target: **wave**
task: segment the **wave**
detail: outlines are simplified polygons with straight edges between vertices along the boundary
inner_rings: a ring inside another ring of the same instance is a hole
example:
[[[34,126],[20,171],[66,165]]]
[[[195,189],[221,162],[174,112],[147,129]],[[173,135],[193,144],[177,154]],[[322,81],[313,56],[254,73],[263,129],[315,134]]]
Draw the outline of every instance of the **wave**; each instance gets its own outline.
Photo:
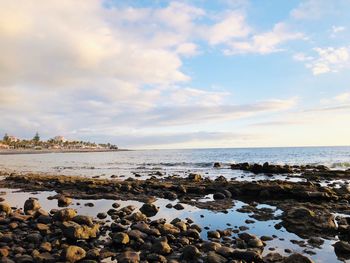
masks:
[[[329,166],[332,168],[341,168],[343,169],[350,168],[350,162],[337,162],[333,163]]]

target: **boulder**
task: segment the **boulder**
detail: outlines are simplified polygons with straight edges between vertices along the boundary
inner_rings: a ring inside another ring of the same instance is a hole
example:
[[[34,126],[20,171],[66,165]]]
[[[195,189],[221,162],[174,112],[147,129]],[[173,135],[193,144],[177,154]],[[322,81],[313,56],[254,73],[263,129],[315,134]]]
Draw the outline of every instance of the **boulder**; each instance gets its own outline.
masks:
[[[185,247],[184,247],[181,255],[181,259],[189,261],[192,260],[194,260],[200,257],[201,255],[200,250],[199,252],[198,248],[193,245],[189,245]]]
[[[73,219],[77,214],[77,213],[74,209],[70,208],[64,208],[66,209],[62,209],[55,212],[53,216],[53,219],[57,221],[69,221]]]
[[[99,224],[96,224],[90,227],[86,225],[79,225],[78,223],[71,221],[66,221],[68,222],[63,222],[61,226],[62,232],[65,237],[74,240],[85,239],[96,238],[98,234],[99,230]]]
[[[63,250],[62,255],[62,259],[72,263],[76,262],[86,257],[86,252],[83,248],[76,246],[68,246],[67,248]]]
[[[295,253],[286,258],[285,259],[283,262],[284,263],[313,263],[313,261],[307,257],[298,253]]]
[[[121,245],[125,245],[129,243],[130,241],[129,235],[125,233],[121,232],[117,233],[114,233],[112,237],[112,239],[115,244]]]
[[[158,213],[159,209],[160,208],[158,208],[153,204],[149,203],[145,203],[140,209],[140,211],[148,217],[150,217],[154,216]]]
[[[172,251],[172,249],[168,243],[168,241],[166,237],[164,237],[159,239],[153,244],[152,249],[155,253],[156,253],[164,255],[170,254]]]
[[[2,212],[6,214],[7,215],[11,214],[12,210],[11,206],[7,203],[5,202],[1,202],[0,205],[0,212]]]
[[[61,194],[58,198],[58,206],[61,207],[69,206],[72,202],[72,198],[67,197],[62,195]]]
[[[37,199],[33,198],[30,198],[26,200],[24,204],[24,210],[25,214],[33,214],[38,210],[42,207],[41,206]]]
[[[210,251],[207,256],[206,258],[206,262],[209,263],[223,263],[227,262],[226,258],[220,255],[213,251]]]
[[[139,253],[132,251],[126,251],[122,253],[120,253],[117,257],[117,261],[120,263],[138,263],[140,262],[140,258]]]

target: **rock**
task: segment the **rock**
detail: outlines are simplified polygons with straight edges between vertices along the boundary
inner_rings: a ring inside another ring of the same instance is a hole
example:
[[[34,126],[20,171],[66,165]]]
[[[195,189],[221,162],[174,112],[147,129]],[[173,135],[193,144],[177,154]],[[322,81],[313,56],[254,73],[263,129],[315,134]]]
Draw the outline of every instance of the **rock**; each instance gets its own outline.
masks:
[[[7,257],[9,254],[9,252],[7,248],[0,248],[0,258],[3,257]]]
[[[240,260],[243,260],[249,262],[262,262],[262,257],[260,253],[254,250],[243,250],[237,249],[232,252],[232,258]]]
[[[0,212],[2,212],[6,214],[7,215],[11,214],[12,210],[10,205],[8,203],[4,202],[3,202],[1,203],[0,204]]]
[[[188,177],[189,180],[197,182],[202,180],[202,176],[199,174],[190,173]]]
[[[31,214],[36,213],[34,212],[38,210],[42,207],[41,206],[37,199],[33,198],[30,198],[26,200],[24,204],[24,210],[25,214]]]
[[[49,252],[52,250],[52,246],[51,243],[47,242],[43,242],[40,246],[40,250],[45,252]]]
[[[146,203],[140,208],[140,211],[148,217],[150,217],[154,216],[158,213],[159,209],[160,208],[157,208],[154,204]]]
[[[222,200],[226,198],[225,194],[221,193],[217,192],[219,193],[214,193],[213,197],[215,201],[216,200]]]
[[[38,233],[30,233],[32,234],[28,234],[26,237],[26,240],[30,243],[37,244],[41,243],[43,237]]]
[[[59,221],[69,221],[73,219],[77,214],[75,210],[71,208],[67,208],[59,210],[58,211],[54,213],[53,218],[54,220]]]
[[[73,240],[84,239],[96,238],[99,231],[99,224],[96,224],[90,227],[86,225],[79,225],[79,224],[72,221],[66,221],[68,222],[63,222],[61,226],[62,232],[65,237]]]
[[[16,263],[29,263],[34,262],[34,260],[32,256],[28,255],[20,255],[15,258]]]
[[[201,254],[197,247],[196,247],[193,245],[189,245],[185,247],[184,247],[181,255],[181,259],[186,260],[193,260],[199,257],[200,257]]]
[[[221,236],[219,232],[217,231],[208,231],[207,234],[208,238],[213,238],[220,239]]]
[[[221,166],[222,165],[218,162],[215,162],[213,166],[215,168],[220,168]]]
[[[172,249],[168,243],[168,241],[166,237],[164,237],[159,239],[153,244],[152,249],[155,253],[156,253],[164,255],[170,254],[172,251]]]
[[[40,253],[34,256],[35,262],[39,262],[52,263],[57,262],[57,261],[50,253],[46,252],[42,253]]]
[[[97,248],[93,248],[89,250],[88,250],[86,254],[86,258],[93,259],[100,259],[100,250]]]
[[[350,259],[350,244],[347,242],[342,241],[338,241],[333,245],[336,254],[339,258]]]
[[[217,248],[216,251],[219,254],[225,257],[226,258],[231,257],[232,254],[234,250],[233,248],[225,246],[221,246]]]
[[[282,262],[284,257],[281,254],[277,253],[269,253],[265,256],[264,257],[264,262],[271,263],[275,263],[273,262],[279,263],[277,262]]]
[[[58,198],[58,206],[61,207],[69,206],[72,202],[72,198],[66,197],[62,195],[61,194]]]
[[[140,262],[140,258],[139,253],[132,251],[126,251],[122,253],[120,253],[117,257],[117,259],[118,263],[138,263]]]
[[[166,223],[164,224],[159,226],[159,230],[162,234],[166,235],[170,234],[172,235],[176,235],[180,234],[180,229],[177,227],[171,224]]]
[[[295,253],[291,255],[284,260],[283,263],[313,263],[313,261],[307,257],[297,253]]]
[[[207,256],[206,258],[206,262],[211,263],[223,263],[227,262],[226,258],[218,254],[213,251],[210,251]]]
[[[102,219],[108,218],[107,217],[107,213],[104,213],[102,212],[97,214],[97,218]]]
[[[166,263],[168,262],[166,258],[164,256],[153,253],[152,254],[148,254],[146,258],[147,258],[148,262]]]
[[[182,204],[178,203],[172,207],[175,208],[177,210],[183,210],[184,208],[184,206]]]
[[[62,258],[67,261],[70,262],[76,262],[86,257],[86,252],[83,248],[76,246],[68,246],[62,253]]]
[[[82,215],[78,215],[74,217],[73,216],[72,221],[73,221],[81,225],[93,226],[93,221],[91,217],[89,216]]]
[[[113,234],[113,235],[112,239],[115,244],[121,245],[125,245],[129,243],[130,241],[129,235],[125,233],[121,232],[117,233]]]

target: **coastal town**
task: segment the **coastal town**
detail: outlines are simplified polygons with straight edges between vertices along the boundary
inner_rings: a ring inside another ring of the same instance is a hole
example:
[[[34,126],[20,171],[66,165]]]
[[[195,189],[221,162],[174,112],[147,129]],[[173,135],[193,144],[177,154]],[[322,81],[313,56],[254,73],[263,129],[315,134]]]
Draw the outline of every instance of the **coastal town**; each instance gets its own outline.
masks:
[[[118,150],[117,146],[110,143],[98,143],[82,141],[74,140],[68,140],[62,136],[56,136],[46,141],[41,140],[39,133],[37,132],[32,139],[22,139],[12,135],[6,133],[0,141],[0,150],[31,150],[40,151],[44,150],[61,151],[95,151],[114,150]]]

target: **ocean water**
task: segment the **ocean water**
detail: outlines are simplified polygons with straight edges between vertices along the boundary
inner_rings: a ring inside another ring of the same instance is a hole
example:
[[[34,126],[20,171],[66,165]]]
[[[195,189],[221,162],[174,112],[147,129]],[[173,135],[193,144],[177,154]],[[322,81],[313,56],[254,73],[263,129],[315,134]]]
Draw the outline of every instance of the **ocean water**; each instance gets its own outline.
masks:
[[[13,170],[25,172],[36,172],[69,175],[94,176],[110,177],[112,175],[127,177],[132,176],[136,173],[142,176],[147,175],[153,172],[160,171],[166,174],[177,174],[181,176],[189,172],[200,172],[209,176],[214,176],[223,175],[227,177],[241,178],[242,172],[229,169],[229,164],[240,162],[253,162],[262,163],[266,161],[276,164],[322,164],[334,169],[350,169],[350,147],[306,147],[262,148],[200,149],[164,150],[143,150],[112,152],[88,153],[61,153],[6,155],[0,155],[0,170]],[[222,167],[228,169],[217,169],[213,168],[213,162],[218,162],[222,163]]]

